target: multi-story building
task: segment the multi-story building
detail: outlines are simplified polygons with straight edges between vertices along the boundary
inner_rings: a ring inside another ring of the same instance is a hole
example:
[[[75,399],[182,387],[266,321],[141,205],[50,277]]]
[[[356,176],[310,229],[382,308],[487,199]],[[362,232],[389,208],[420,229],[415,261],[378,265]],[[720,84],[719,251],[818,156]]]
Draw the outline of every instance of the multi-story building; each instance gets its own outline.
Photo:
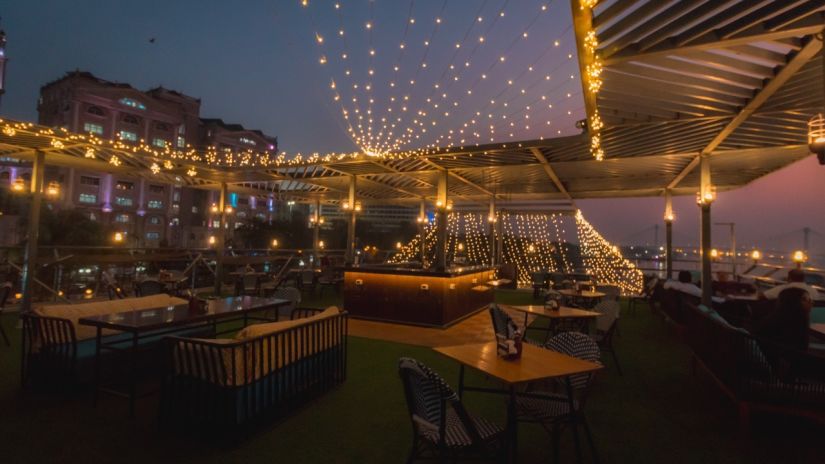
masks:
[[[42,87],[38,104],[39,124],[63,127],[76,133],[90,133],[105,139],[118,139],[125,143],[143,143],[161,148],[171,146],[177,149],[187,147],[263,151],[277,152],[277,139],[257,130],[249,130],[238,124],[228,124],[218,119],[200,119],[200,100],[162,87],[141,91],[127,84],[103,80],[87,72],[75,71]],[[215,193],[132,177],[68,168],[50,167],[46,173],[47,180],[57,180],[62,186],[60,199],[49,199],[51,208],[79,208],[87,212],[92,219],[102,221],[108,228],[127,233],[131,244],[150,247],[163,245],[193,247],[206,245],[213,223],[210,219],[210,206],[215,200]],[[234,202],[243,206],[237,215],[244,217],[251,214],[271,220],[276,205],[266,197],[246,197],[233,194]],[[30,168],[13,160],[0,160],[0,187],[9,187],[17,177],[30,178]]]

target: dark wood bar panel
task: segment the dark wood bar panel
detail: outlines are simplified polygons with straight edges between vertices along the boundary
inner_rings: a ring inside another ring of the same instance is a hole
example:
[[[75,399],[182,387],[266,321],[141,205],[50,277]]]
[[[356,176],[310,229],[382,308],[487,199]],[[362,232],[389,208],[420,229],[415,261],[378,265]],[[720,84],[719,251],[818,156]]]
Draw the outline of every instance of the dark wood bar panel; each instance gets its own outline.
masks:
[[[399,267],[364,266],[347,268],[345,272],[344,293],[344,307],[352,317],[419,325],[446,327],[485,307],[493,301],[493,288],[486,283],[494,278],[495,268],[488,266],[457,267],[441,271],[414,269]]]

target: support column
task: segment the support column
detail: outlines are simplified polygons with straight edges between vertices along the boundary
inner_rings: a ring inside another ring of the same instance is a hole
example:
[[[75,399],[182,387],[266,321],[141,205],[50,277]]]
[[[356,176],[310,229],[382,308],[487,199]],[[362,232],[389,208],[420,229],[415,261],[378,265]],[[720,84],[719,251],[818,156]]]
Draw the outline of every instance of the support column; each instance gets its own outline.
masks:
[[[495,199],[493,196],[490,201],[489,207],[488,218],[489,241],[490,251],[490,261],[491,265],[496,266],[496,236],[495,231],[497,220],[495,212]]]
[[[315,213],[313,225],[313,267],[317,267],[319,260],[319,249],[320,251],[319,243],[320,239],[319,235],[320,231],[321,214],[320,207],[320,200],[316,198],[315,205]]]
[[[437,241],[435,262],[437,270],[445,270],[447,266],[447,216],[447,207],[448,203],[447,192],[448,173],[446,169],[439,172],[437,197],[436,206],[436,215]]]
[[[226,226],[227,222],[226,209],[226,204],[228,189],[226,182],[221,182],[218,200],[218,206],[220,217],[220,224],[218,233],[215,235],[216,239],[215,248],[216,246],[216,266],[214,292],[216,296],[220,295],[224,275],[223,262],[225,248]]]
[[[428,268],[426,252],[426,226],[427,222],[426,209],[426,202],[422,199],[419,206],[419,214],[417,219],[418,225],[418,231],[420,239],[420,253],[422,269]]]
[[[22,280],[21,285],[23,296],[21,311],[26,312],[31,310],[34,282],[36,273],[40,218],[41,203],[45,164],[45,157],[43,151],[37,150],[35,154],[30,185],[31,201],[28,221],[27,238],[22,270]]]
[[[348,219],[347,238],[346,252],[345,259],[347,264],[351,264],[354,262],[355,252],[355,243],[356,239],[355,235],[356,225],[356,217],[357,213],[356,208],[356,175],[350,176],[348,195],[349,215]]]
[[[701,213],[700,221],[701,253],[702,265],[701,270],[702,304],[710,308],[712,304],[712,277],[711,238],[711,204],[713,200],[713,193],[711,183],[710,166],[708,156],[703,153],[700,164],[701,172],[701,188],[698,201]]]
[[[666,272],[665,279],[672,279],[673,273],[672,246],[672,224],[675,217],[672,208],[672,197],[670,188],[665,190],[665,215],[664,215],[666,230],[666,246],[665,250],[666,256]]]

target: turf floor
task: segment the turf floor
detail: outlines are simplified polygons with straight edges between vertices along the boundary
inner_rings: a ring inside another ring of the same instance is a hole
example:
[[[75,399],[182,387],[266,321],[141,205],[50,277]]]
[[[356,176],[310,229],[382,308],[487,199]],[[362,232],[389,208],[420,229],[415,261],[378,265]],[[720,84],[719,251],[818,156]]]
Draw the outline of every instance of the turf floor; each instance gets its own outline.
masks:
[[[157,396],[140,400],[137,419],[129,419],[125,401],[105,395],[95,408],[88,393],[61,396],[39,393],[22,393],[19,387],[19,333],[15,314],[5,314],[1,322],[12,339],[12,347],[0,346],[0,463],[90,463],[105,462],[134,463],[404,463],[411,440],[411,429],[396,368],[399,356],[415,357],[442,373],[449,382],[457,384],[458,366],[427,348],[349,337],[348,380],[341,386],[276,423],[263,427],[234,447],[221,446],[177,432],[161,432],[157,423]],[[735,408],[704,375],[691,375],[688,350],[676,340],[663,321],[641,306],[635,314],[623,314],[616,345],[625,374],[619,377],[610,358],[594,384],[586,409],[603,463],[825,463],[822,438],[825,428],[802,420],[769,415],[755,415],[749,435],[740,434]],[[519,430],[519,456],[522,463],[551,462],[550,439],[539,426],[522,425]],[[464,400],[470,410],[503,423],[505,404],[501,396],[468,392]],[[530,293],[499,291],[497,300],[509,303],[528,303]],[[571,434],[562,435],[562,462],[574,462]],[[336,296],[327,294],[323,302],[309,295],[303,304],[317,306],[333,303]],[[491,380],[470,373],[467,383],[495,385]]]

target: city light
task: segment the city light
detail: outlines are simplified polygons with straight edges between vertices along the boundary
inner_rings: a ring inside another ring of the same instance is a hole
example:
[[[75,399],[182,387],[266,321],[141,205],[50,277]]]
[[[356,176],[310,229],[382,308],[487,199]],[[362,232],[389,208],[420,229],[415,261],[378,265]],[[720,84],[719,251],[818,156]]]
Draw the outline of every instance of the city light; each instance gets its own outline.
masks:
[[[60,192],[60,185],[59,183],[55,181],[51,181],[47,186],[46,190],[46,194],[49,196],[54,197],[58,196]]]

